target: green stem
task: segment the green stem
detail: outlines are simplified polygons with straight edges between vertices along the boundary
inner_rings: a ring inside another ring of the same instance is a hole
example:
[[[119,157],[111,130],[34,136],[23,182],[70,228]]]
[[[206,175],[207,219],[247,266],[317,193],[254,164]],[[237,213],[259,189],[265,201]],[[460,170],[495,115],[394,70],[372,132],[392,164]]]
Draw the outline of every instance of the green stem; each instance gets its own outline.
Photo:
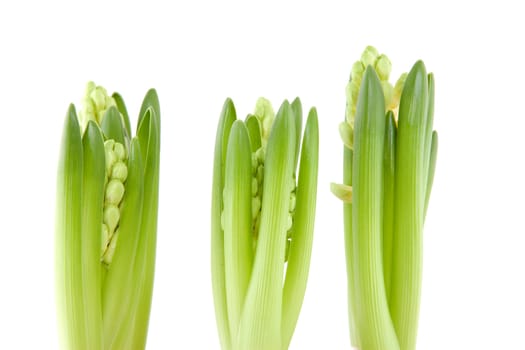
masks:
[[[352,225],[353,225],[352,214],[353,210],[351,201],[350,203],[343,203],[344,219],[345,245],[346,267],[347,272],[348,306],[349,323],[351,342],[353,347],[359,348],[359,333],[358,324],[356,319],[357,307],[355,298],[356,294],[356,287],[354,275],[353,253],[354,241]],[[352,186],[352,181],[353,151],[344,145],[343,174],[343,182],[345,185]]]

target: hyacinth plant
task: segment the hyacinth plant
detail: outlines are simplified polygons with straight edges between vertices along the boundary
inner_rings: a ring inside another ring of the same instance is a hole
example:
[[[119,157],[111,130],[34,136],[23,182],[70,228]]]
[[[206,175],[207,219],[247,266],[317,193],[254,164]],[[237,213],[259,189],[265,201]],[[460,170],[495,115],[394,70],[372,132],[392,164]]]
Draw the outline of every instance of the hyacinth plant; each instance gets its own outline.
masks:
[[[245,121],[237,120],[233,102],[228,98],[224,104],[218,127],[215,150],[212,203],[212,278],[216,317],[222,350],[245,350],[288,349],[300,311],[306,287],[312,245],[317,186],[318,154],[318,123],[316,110],[312,108],[309,112],[301,145],[302,107],[298,98],[291,103],[285,101],[275,116],[271,105],[267,99],[259,99],[253,115],[249,115]]]
[[[339,129],[344,145],[344,163],[343,184],[332,184],[332,192],[344,202],[344,226],[347,264],[349,315],[352,345],[359,350],[414,350],[416,346],[422,274],[422,244],[423,226],[433,181],[437,151],[437,134],[433,129],[434,97],[434,79],[432,74],[428,74],[422,61],[416,62],[408,74],[403,74],[394,86],[388,82],[391,70],[391,63],[385,55],[380,55],[374,47],[367,47],[359,60],[353,66],[347,90],[346,119],[340,125]]]
[[[70,105],[65,121],[58,172],[56,220],[56,284],[57,306],[61,345],[63,349],[145,349],[151,302],[155,261],[158,197],[160,137],[160,113],[158,97],[153,89],[146,94],[140,111],[136,136],[132,136],[129,118],[123,99],[119,94],[108,95],[105,89],[89,82],[78,117],[74,105]]]

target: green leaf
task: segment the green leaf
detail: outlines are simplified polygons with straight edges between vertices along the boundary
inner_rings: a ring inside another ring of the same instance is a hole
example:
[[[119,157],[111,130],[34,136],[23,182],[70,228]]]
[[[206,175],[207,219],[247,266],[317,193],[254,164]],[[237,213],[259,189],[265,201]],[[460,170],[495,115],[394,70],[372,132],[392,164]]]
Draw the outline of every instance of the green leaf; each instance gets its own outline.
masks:
[[[115,106],[111,106],[106,112],[103,117],[101,124],[101,128],[104,135],[107,139],[112,139],[121,144],[125,145],[126,136],[124,127],[121,116],[118,110]]]
[[[138,299],[138,287],[133,283],[141,277],[129,272],[135,264],[135,259],[140,237],[140,230],[142,218],[142,207],[144,195],[144,168],[138,139],[134,138],[131,142],[130,152],[128,160],[128,174],[125,193],[120,208],[121,212],[117,245],[113,258],[104,283],[102,308],[104,323],[105,349],[116,349],[123,348],[123,344],[118,344],[118,339],[126,338],[127,333],[122,337],[118,336],[124,328],[124,321],[134,313],[130,306]]]
[[[433,129],[434,109],[435,82],[435,81],[432,73],[427,75],[428,81],[428,99],[426,120],[425,131],[425,168],[424,172],[427,174],[431,173],[429,169],[431,160],[431,148],[433,140],[432,141],[433,137],[432,133]],[[430,189],[425,189],[425,193],[430,193]],[[425,209],[427,205],[425,204]],[[426,208],[424,212],[426,213]],[[428,198],[424,198],[427,200]]]
[[[282,345],[283,350],[288,348],[298,319],[306,288],[312,247],[317,191],[319,140],[318,120],[316,108],[312,108],[309,113],[304,133],[303,139],[296,197],[297,202],[292,230],[292,238],[288,258],[288,262],[283,292],[282,336],[283,340]],[[297,123],[297,110],[294,114],[296,121],[296,127],[301,127]]]
[[[422,233],[424,213],[424,205],[428,175],[426,167],[426,131],[428,111],[428,80],[424,63],[418,60],[413,67],[407,77],[403,90],[400,103],[396,150],[395,203],[395,213],[392,280],[392,291],[390,303],[390,310],[401,349],[414,350],[416,344],[422,272]]]
[[[281,106],[274,121],[268,141],[265,162],[263,191],[260,228],[255,257],[252,277],[246,298],[239,330],[239,349],[280,349],[282,345],[281,334],[282,291],[286,240],[286,226],[289,213],[288,209],[295,153],[296,134],[294,117],[289,103],[285,101]]]
[[[251,149],[253,153],[254,152],[257,151],[261,146],[261,133],[260,124],[258,118],[254,115],[248,115],[245,122],[250,138]]]
[[[161,126],[160,117],[160,106],[159,99],[157,93],[155,89],[150,89],[146,94],[143,100],[139,114],[139,120],[138,118],[137,129],[140,125],[142,123],[142,119],[146,116],[148,110],[151,109],[156,113],[153,115],[156,119],[156,124],[160,130]]]
[[[131,139],[132,135],[131,130],[131,126],[128,112],[123,99],[121,95],[115,92],[112,96],[117,106],[118,110],[122,116],[124,126],[127,134],[127,139]]]
[[[60,336],[62,348],[85,350],[86,340],[82,283],[81,238],[82,195],[83,177],[83,152],[80,128],[74,106],[70,105],[66,117],[63,134],[60,154],[57,181],[55,256],[56,280],[58,319],[61,332]]]
[[[86,349],[97,349],[102,348],[102,324],[101,301],[101,227],[103,220],[104,186],[105,176],[105,154],[103,137],[99,128],[94,121],[89,121],[83,137],[83,182],[81,226],[82,230],[81,245],[82,269],[82,287],[84,294],[84,313],[86,320]]]
[[[437,159],[438,145],[438,134],[435,130],[432,134],[432,138],[430,152],[429,168],[426,189],[424,216],[426,217],[430,196],[433,184],[434,178],[435,168]]]
[[[302,105],[298,96],[293,101],[291,105],[292,110],[294,117],[295,122],[296,140],[295,150],[296,154],[295,153],[294,172],[294,178],[296,174],[301,142],[302,120]]]
[[[227,151],[225,173],[223,223],[224,221],[224,245],[225,267],[226,288],[229,324],[230,334],[237,334],[243,306],[250,279],[253,261],[252,214],[251,204],[252,200],[251,190],[252,184],[252,171],[250,141],[247,130],[243,122],[239,120],[233,123],[230,134]],[[235,339],[232,339],[233,349],[237,348]]]
[[[396,131],[396,124],[394,114],[389,110],[386,115],[386,125],[384,158],[384,173],[383,190],[384,194],[383,203],[383,237],[382,242],[383,260],[384,280],[387,300],[390,300],[391,288],[392,253],[394,236],[394,229],[395,213],[394,209],[395,183],[395,179]]]
[[[353,162],[353,229],[355,241],[353,243],[353,262],[355,283],[356,287],[355,294],[357,308],[356,321],[359,326],[359,346],[363,349],[399,349],[398,343],[392,322],[389,313],[384,282],[382,263],[382,233],[383,195],[382,191],[383,181],[383,161],[385,137],[385,126],[386,122],[384,100],[381,84],[373,68],[368,65],[363,78],[359,93],[356,111]]]
[[[137,133],[141,150],[146,147],[146,158],[143,159],[145,168],[144,177],[144,195],[140,236],[135,265],[135,269],[140,270],[134,272],[139,278],[139,286],[140,290],[137,311],[134,317],[134,325],[131,334],[132,341],[130,347],[134,349],[144,349],[146,343],[151,305],[154,278],[156,249],[159,184],[160,140],[160,117],[157,113],[158,109],[150,108],[144,113],[150,115],[149,122],[149,134],[147,139],[142,138],[141,132]]]
[[[227,143],[229,138],[231,127],[236,118],[235,108],[232,100],[228,98],[225,102],[222,110],[217,130],[215,145],[213,174],[212,195],[211,232],[211,258],[212,284],[217,325],[222,349],[231,349],[231,341],[229,327],[226,297],[224,247],[224,236],[221,224],[221,215],[223,208],[223,191],[225,179],[224,174],[224,170],[226,161]]]

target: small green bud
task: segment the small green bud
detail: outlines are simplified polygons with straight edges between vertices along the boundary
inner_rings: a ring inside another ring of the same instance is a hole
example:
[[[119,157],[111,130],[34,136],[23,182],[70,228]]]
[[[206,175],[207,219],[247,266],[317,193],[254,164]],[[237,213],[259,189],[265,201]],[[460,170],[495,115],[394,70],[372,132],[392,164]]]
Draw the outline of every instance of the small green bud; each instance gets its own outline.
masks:
[[[253,152],[251,156],[252,156],[252,171],[254,175],[257,171],[258,161],[257,157],[256,152]]]
[[[107,204],[111,204],[117,206],[119,205],[123,197],[125,189],[123,183],[118,180],[114,179],[113,179],[111,180],[110,180],[106,187],[105,200]]]
[[[96,87],[91,93],[90,96],[94,104],[96,109],[99,111],[105,110],[106,108],[106,100],[107,92],[104,88],[99,86],[100,87]]]
[[[102,224],[101,227],[101,234],[102,232],[101,239],[101,256],[103,255],[109,242],[110,238],[109,230],[106,224]]]
[[[386,55],[382,54],[377,58],[377,59],[374,67],[377,73],[379,78],[383,81],[387,81],[391,72],[392,66],[391,62]]]
[[[263,163],[265,158],[265,149],[262,147],[260,147],[256,152],[257,159],[259,163]]]
[[[264,147],[268,139],[275,115],[273,108],[269,100],[262,97],[257,100],[256,105],[254,110],[254,114],[258,119],[262,127],[262,135],[261,140]]]
[[[109,232],[110,238],[115,230],[115,229],[118,224],[120,217],[120,213],[119,208],[113,205],[109,205],[105,207],[103,215],[104,219],[104,223],[107,225]]]
[[[394,87],[387,81],[380,81],[381,84],[384,96],[385,102],[385,107],[387,110],[391,110],[398,106],[395,102],[394,97]]]
[[[396,83],[394,89],[394,98],[398,101],[400,101],[405,82],[408,74],[407,73],[403,73],[399,78]]]
[[[331,183],[331,188],[330,186],[331,191],[334,195],[340,199],[345,203],[352,203],[352,187],[347,185],[341,184]]]
[[[259,197],[253,197],[252,200],[252,219],[256,219],[259,214],[259,212],[261,208],[261,199],[260,201]]]
[[[93,120],[100,125],[103,115],[108,108],[117,105],[115,101],[102,86],[98,86],[93,82],[88,82],[82,102],[82,107],[79,112],[79,117],[84,130],[89,120]]]
[[[258,183],[256,178],[252,178],[252,188],[251,193],[252,191],[252,196],[256,196],[258,191]]]
[[[117,160],[115,155],[113,151],[109,151],[111,152],[106,152],[105,155],[106,174],[111,174],[113,165],[114,165]]]
[[[358,99],[359,93],[360,88],[362,80],[362,79],[357,78],[359,79],[353,79],[350,83],[350,91],[352,99],[354,103],[352,104],[354,105],[356,104]]]
[[[357,61],[353,64],[352,68],[351,75],[350,79],[352,80],[356,79],[361,80],[363,75],[364,75],[365,67],[361,61]]]
[[[290,196],[289,208],[289,212],[293,212],[295,210],[296,204],[296,197],[295,193],[291,193]]]
[[[121,143],[115,142],[114,148],[114,152],[117,159],[117,160],[121,161],[126,159],[126,151],[124,147]]]
[[[350,125],[346,122],[341,122],[339,125],[339,130],[340,136],[345,146],[350,149],[353,149],[353,142],[354,134],[352,126]]]
[[[123,162],[119,161],[114,164],[112,169],[111,178],[114,179],[118,180],[123,183],[126,181],[128,172],[127,167]]]
[[[375,66],[374,65],[374,64],[376,60],[379,55],[378,51],[372,46],[367,46],[361,56],[361,61],[363,64],[365,68],[369,65]]]
[[[105,253],[103,257],[103,261],[108,265],[110,265],[112,261],[115,251],[118,239],[119,234],[119,230],[117,230],[113,236]]]
[[[264,165],[261,164],[258,168],[256,177],[258,182],[261,183],[262,183],[264,176]]]

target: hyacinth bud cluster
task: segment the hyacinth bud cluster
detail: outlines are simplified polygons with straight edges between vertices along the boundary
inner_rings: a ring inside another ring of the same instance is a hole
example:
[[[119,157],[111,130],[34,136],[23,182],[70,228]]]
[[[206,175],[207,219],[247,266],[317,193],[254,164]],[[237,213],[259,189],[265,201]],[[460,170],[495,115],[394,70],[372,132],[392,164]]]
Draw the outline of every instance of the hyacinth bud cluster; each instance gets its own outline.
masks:
[[[296,190],[297,188],[295,178],[291,178],[291,182],[290,187],[292,189],[290,193],[289,210],[287,224],[287,238],[285,256],[285,261],[289,260],[288,259],[290,247],[292,239],[292,230],[296,204]]]
[[[257,150],[258,151],[252,153],[252,177],[253,175],[252,184],[252,212],[253,226],[252,224],[253,235],[255,239],[258,237],[259,228],[260,224],[260,217],[262,200],[262,196],[264,173],[264,148],[262,147]]]
[[[102,261],[108,265],[111,263],[117,242],[118,238],[118,226],[120,218],[120,206],[125,190],[125,183],[127,176],[127,156],[125,146],[113,140],[106,140],[104,144],[106,165],[106,183],[104,203],[104,210],[102,228],[101,253]]]
[[[257,238],[259,230],[264,176],[264,169],[265,151],[270,133],[275,117],[275,113],[270,101],[262,97],[257,100],[254,112],[254,116],[258,119],[261,130],[261,147],[252,153],[252,172],[254,178],[252,184],[252,203],[253,225],[254,243]],[[293,176],[290,180],[290,187],[291,189],[287,222],[286,228],[287,232],[287,239],[285,261],[287,260],[289,247],[291,242],[292,236],[293,217],[295,208],[295,202],[296,182]]]
[[[118,229],[120,218],[120,205],[124,196],[125,190],[125,183],[128,171],[127,162],[127,151],[125,145],[112,139],[108,139],[104,135],[105,166],[106,170],[105,185],[105,192],[103,208],[103,221],[101,227],[101,261],[107,265],[111,264],[118,238]],[[82,100],[82,108],[79,114],[84,128],[90,120],[95,122],[100,125],[105,114],[109,108],[116,106],[116,102],[114,98],[109,95],[104,87],[98,86],[93,82],[88,82],[86,89],[85,94]]]
[[[361,59],[357,61],[353,64],[349,82],[346,87],[346,94],[347,100],[345,117],[346,123],[344,122],[339,125],[340,135],[345,145],[352,150],[354,134],[353,133],[357,102],[362,79],[365,71],[368,66],[372,66],[376,72],[380,82],[385,101],[385,111],[391,110],[397,116],[400,99],[407,73],[403,73],[394,85],[389,82],[392,66],[391,62],[387,56],[378,52],[373,46],[367,46],[361,56]]]
[[[263,184],[264,178],[264,166],[265,148],[261,146],[257,151],[252,153],[252,173],[253,177],[252,182],[252,215],[253,223],[252,228],[255,243],[258,236],[260,222]],[[293,220],[296,202],[296,182],[293,176],[290,180],[290,186],[291,190],[290,195],[287,224],[286,226],[287,234],[287,239],[285,261],[287,260],[289,247],[291,243]]]
[[[109,95],[104,87],[98,86],[92,81],[87,84],[84,96],[82,100],[82,108],[79,112],[79,118],[82,124],[83,131],[84,130],[89,120],[93,120],[96,124],[100,125],[104,115],[109,108],[116,105],[114,98]]]

